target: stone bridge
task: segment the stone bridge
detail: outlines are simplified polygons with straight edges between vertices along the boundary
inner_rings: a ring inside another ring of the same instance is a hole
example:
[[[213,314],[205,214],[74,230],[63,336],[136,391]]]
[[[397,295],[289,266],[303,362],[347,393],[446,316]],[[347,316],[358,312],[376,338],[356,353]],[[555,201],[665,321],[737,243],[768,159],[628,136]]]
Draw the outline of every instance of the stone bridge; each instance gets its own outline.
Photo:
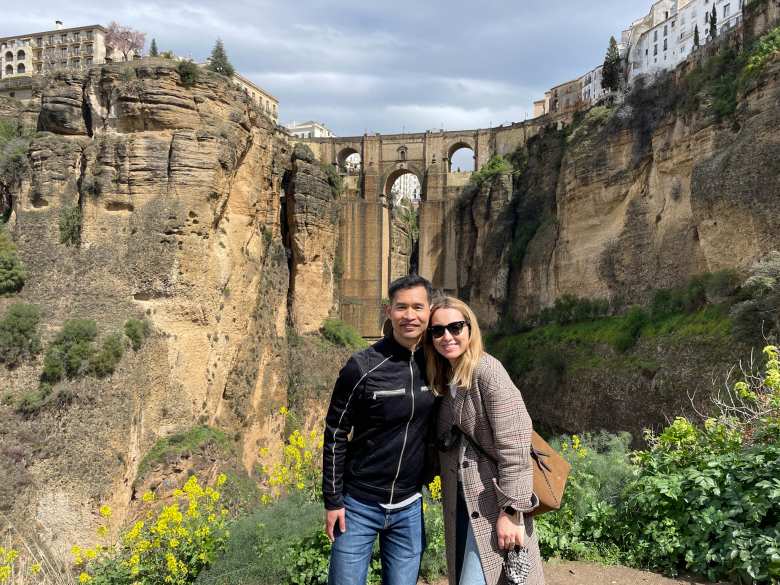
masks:
[[[415,175],[420,182],[418,272],[430,280],[435,287],[449,293],[457,294],[457,251],[456,210],[459,195],[470,179],[471,173],[450,169],[453,154],[464,146],[473,152],[475,169],[479,169],[495,154],[507,155],[538,133],[541,127],[539,122],[529,121],[488,129],[453,131],[433,131],[387,135],[382,134],[299,140],[310,146],[320,161],[337,166],[345,182],[339,250],[341,271],[340,306],[341,318],[367,337],[379,336],[383,320],[381,307],[392,279],[409,272],[408,259],[404,262],[391,252],[394,234],[391,212],[392,204],[391,189],[397,178],[409,173]],[[346,160],[355,153],[361,158],[358,166],[349,165]]]

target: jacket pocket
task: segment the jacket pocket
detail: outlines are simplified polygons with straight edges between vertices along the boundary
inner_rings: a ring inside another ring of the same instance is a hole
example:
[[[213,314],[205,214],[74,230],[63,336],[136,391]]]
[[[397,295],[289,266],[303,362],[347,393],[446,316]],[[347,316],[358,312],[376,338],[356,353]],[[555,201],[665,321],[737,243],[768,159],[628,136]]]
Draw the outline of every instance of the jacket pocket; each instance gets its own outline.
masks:
[[[403,396],[406,392],[405,388],[399,388],[401,389],[374,391],[372,394],[374,400],[380,398],[384,398],[398,396]]]

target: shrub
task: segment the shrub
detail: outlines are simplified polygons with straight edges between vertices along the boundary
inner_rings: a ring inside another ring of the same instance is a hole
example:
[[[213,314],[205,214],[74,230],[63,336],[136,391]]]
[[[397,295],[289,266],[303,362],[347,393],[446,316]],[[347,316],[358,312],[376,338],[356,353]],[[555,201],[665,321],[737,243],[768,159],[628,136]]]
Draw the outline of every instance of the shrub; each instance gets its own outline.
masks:
[[[512,167],[509,162],[500,155],[493,155],[486,164],[481,167],[478,171],[473,172],[470,178],[470,182],[476,187],[480,187],[488,181],[492,181],[502,174],[512,172]]]
[[[73,319],[65,322],[61,330],[49,346],[44,357],[44,367],[41,380],[53,384],[57,383],[65,376],[72,378],[89,371],[89,361],[95,351],[93,342],[97,335],[97,329],[95,321],[82,319]]]
[[[299,492],[306,495],[312,502],[321,499],[322,491],[322,472],[320,464],[323,441],[323,435],[313,430],[307,434],[295,429],[289,436],[283,451],[282,461],[268,466],[262,464],[261,471],[267,491],[262,497],[262,503],[269,503],[290,493]],[[286,418],[288,423],[292,415],[284,406],[280,411]],[[265,448],[260,451],[261,460],[269,454]]]
[[[624,352],[634,347],[639,337],[644,326],[648,323],[649,319],[647,313],[639,307],[632,307],[622,321],[619,332],[613,343],[614,347],[620,352]]]
[[[343,321],[335,319],[328,319],[323,324],[321,331],[324,337],[333,343],[338,345],[356,350],[364,348],[368,346],[367,342],[362,338],[356,330]]]
[[[286,585],[326,585],[328,581],[328,570],[331,544],[323,530],[295,542],[289,549],[286,557],[287,573]],[[381,563],[377,543],[375,543],[366,581],[366,585],[381,585]]]
[[[323,517],[321,502],[312,502],[301,494],[293,493],[288,497],[255,510],[230,525],[230,538],[226,544],[225,551],[210,568],[202,573],[195,582],[201,585],[279,585],[287,581],[288,562],[285,558],[294,544],[322,530]]]
[[[621,553],[611,540],[619,510],[621,493],[631,477],[632,469],[629,458],[629,446],[631,438],[627,433],[612,435],[603,433],[565,436],[551,440],[551,444],[573,465],[560,511],[539,516],[536,520],[536,527],[539,538],[540,550],[545,558],[556,557],[574,560],[588,560],[604,562],[617,562]]]
[[[145,455],[138,467],[137,478],[142,478],[149,469],[158,463],[176,459],[186,454],[191,454],[209,445],[214,445],[226,450],[230,448],[229,438],[223,431],[205,425],[195,427],[159,440],[155,444]]]
[[[22,263],[17,256],[16,248],[5,230],[0,227],[0,295],[18,292],[24,285],[26,274]]]
[[[129,318],[124,325],[124,334],[130,339],[133,350],[138,351],[141,347],[145,338],[149,335],[150,330],[150,326],[148,321],[144,319]]]
[[[113,373],[117,364],[121,360],[124,350],[124,342],[121,334],[116,333],[107,337],[103,342],[99,351],[92,353],[89,357],[89,372],[98,377],[105,377]]]
[[[750,275],[743,284],[741,288],[742,300],[731,308],[731,316],[734,322],[734,330],[737,337],[749,343],[757,342],[763,337],[777,337],[780,332],[780,252],[773,251],[754,265],[751,269]]]
[[[16,411],[22,415],[31,416],[35,414],[48,403],[52,393],[52,386],[47,383],[41,383],[37,389],[23,394],[16,406]]]
[[[190,60],[183,60],[178,63],[177,68],[182,85],[189,88],[195,85],[198,81],[200,72],[197,64]]]
[[[116,545],[87,548],[73,547],[74,565],[80,571],[79,582],[95,585],[129,585],[133,583],[169,583],[173,585],[184,585],[194,582],[200,572],[211,564],[223,550],[229,534],[226,524],[227,510],[218,506],[220,493],[210,487],[201,487],[196,476],[191,476],[182,489],[174,491],[175,503],[165,506],[157,513],[150,512],[145,519],[135,522],[132,527],[124,532]],[[100,508],[101,516],[108,518],[112,512],[106,505]],[[219,475],[215,487],[220,487],[225,482],[225,475]],[[98,534],[105,535],[107,527],[101,525]]]
[[[772,58],[776,56],[780,51],[780,26],[774,28],[759,38],[748,54],[747,61],[742,74],[747,78],[758,77],[763,71]]]
[[[4,362],[10,367],[16,365],[23,359],[37,354],[41,349],[40,338],[37,330],[40,318],[40,312],[37,306],[23,303],[15,303],[9,307],[0,323],[0,362]]]
[[[60,215],[59,223],[60,243],[70,246],[78,246],[81,241],[82,217],[80,208],[76,206],[67,206],[62,208]]]
[[[320,167],[323,173],[325,174],[327,182],[331,190],[331,194],[334,199],[338,198],[341,194],[343,190],[343,180],[337,169],[334,165],[324,163],[320,163]]]
[[[447,573],[443,510],[440,498],[440,478],[436,477],[431,486],[439,485],[439,494],[438,499],[432,491],[425,495],[424,513],[426,540],[426,547],[421,560],[420,575],[424,581],[431,583]]]

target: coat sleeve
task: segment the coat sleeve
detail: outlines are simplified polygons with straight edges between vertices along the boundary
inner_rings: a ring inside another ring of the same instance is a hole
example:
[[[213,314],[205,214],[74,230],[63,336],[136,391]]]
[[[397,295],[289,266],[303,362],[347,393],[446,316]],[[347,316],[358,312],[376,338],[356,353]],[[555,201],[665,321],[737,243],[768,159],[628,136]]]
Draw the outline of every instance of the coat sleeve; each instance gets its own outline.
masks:
[[[538,506],[538,500],[533,493],[533,470],[530,457],[532,434],[532,423],[519,390],[515,386],[503,366],[496,360],[491,360],[480,377],[480,388],[487,416],[494,435],[494,446],[497,457],[498,477],[493,479],[495,486],[499,510],[509,506],[523,513],[530,512]]]
[[[354,355],[342,369],[335,384],[330,403],[326,417],[323,446],[323,497],[326,509],[333,510],[343,508],[343,475],[347,449],[348,435],[353,425],[354,399],[361,381],[364,377]]]

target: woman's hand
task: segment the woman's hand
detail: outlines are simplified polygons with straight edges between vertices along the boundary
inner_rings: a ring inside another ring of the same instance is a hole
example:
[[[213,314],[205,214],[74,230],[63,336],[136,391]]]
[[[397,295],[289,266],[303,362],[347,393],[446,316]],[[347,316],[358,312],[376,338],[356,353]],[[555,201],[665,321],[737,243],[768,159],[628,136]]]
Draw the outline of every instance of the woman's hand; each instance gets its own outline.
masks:
[[[508,515],[505,511],[501,511],[496,526],[498,541],[498,545],[500,549],[511,549],[516,545],[523,547],[525,546],[525,527],[520,515]]]

